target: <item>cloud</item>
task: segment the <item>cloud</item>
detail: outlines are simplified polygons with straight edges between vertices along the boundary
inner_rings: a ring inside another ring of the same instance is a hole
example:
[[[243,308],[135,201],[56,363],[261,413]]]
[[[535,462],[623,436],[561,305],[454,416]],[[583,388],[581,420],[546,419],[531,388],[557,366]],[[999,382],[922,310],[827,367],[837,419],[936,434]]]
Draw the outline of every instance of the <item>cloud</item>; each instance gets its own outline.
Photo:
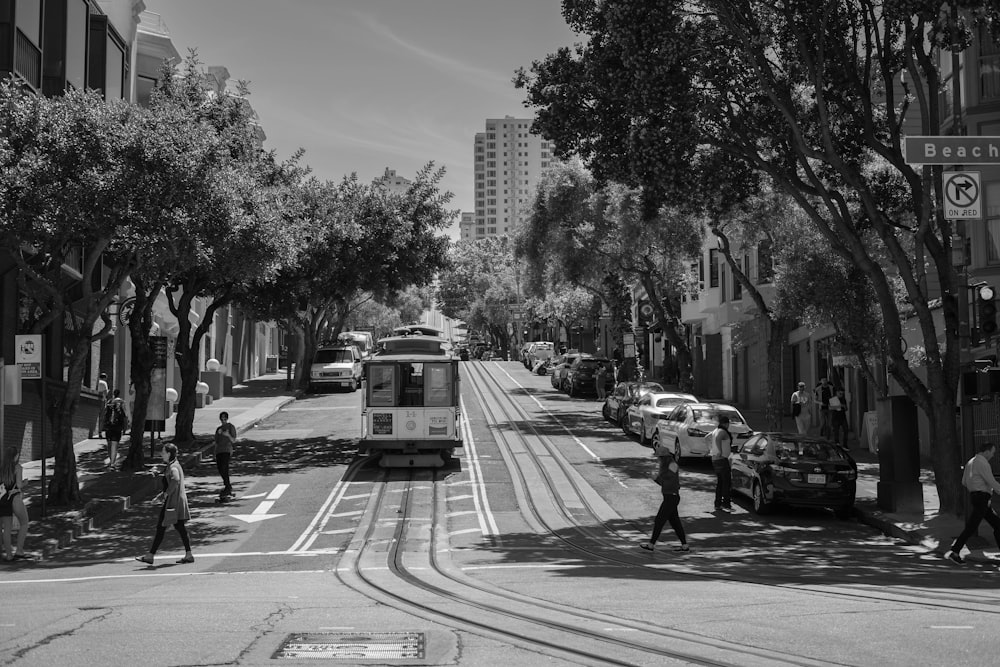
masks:
[[[497,92],[498,87],[510,86],[511,74],[476,66],[465,61],[432,51],[420,45],[407,41],[394,32],[391,28],[370,15],[357,13],[358,20],[378,37],[394,44],[408,53],[416,56],[430,66],[448,75],[459,78],[472,85],[494,94]]]

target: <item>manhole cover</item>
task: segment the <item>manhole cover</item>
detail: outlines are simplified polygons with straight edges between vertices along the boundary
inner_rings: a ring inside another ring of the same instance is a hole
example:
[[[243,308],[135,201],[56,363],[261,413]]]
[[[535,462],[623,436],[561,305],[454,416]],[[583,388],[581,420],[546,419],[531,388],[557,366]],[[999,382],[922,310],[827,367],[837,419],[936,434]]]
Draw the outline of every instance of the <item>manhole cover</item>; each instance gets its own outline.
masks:
[[[422,632],[357,632],[353,633],[311,633],[291,634],[286,638],[273,657],[278,658],[348,660],[379,659],[423,659],[425,655],[425,638]]]

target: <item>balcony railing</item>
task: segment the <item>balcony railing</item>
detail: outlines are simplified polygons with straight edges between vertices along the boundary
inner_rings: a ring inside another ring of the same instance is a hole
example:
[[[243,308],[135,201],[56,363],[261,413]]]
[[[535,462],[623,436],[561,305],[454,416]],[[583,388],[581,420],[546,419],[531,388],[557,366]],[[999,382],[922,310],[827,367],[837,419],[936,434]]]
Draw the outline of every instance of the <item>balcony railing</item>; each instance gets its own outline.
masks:
[[[16,33],[14,61],[14,72],[30,85],[37,90],[41,88],[41,51],[18,29]]]

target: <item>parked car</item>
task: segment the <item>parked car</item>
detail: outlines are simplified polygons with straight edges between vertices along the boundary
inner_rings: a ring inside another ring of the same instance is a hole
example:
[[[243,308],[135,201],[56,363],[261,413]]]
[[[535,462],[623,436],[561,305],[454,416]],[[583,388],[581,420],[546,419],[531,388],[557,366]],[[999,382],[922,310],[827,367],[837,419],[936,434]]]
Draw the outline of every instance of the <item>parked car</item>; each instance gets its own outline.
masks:
[[[857,464],[846,449],[824,439],[791,433],[777,433],[768,432],[756,434],[744,442],[731,455],[733,490],[749,497],[755,513],[762,514],[778,504],[793,506],[832,508],[838,518],[848,518],[853,514],[856,492]]]
[[[555,352],[553,343],[546,341],[534,341],[529,346],[526,355],[526,367],[533,370],[539,360],[547,360],[553,356]]]
[[[719,403],[685,403],[677,406],[666,416],[659,418],[653,436],[653,447],[674,445],[675,454],[678,458],[689,457],[708,457],[710,445],[705,436],[717,427],[719,415],[724,414],[730,418],[729,431],[733,438],[732,448],[736,448],[744,441],[753,434],[745,419],[736,407]]]
[[[311,392],[326,387],[338,387],[356,391],[361,382],[363,370],[361,353],[358,347],[353,344],[343,346],[322,347],[317,350],[310,367],[309,388]]]
[[[574,361],[572,365],[568,367],[564,388],[570,396],[576,396],[582,394],[596,394],[596,374],[599,367],[603,365],[607,368],[611,362],[608,358],[581,356]],[[606,376],[605,384],[606,388],[613,388],[614,381],[610,374]]]
[[[566,387],[566,381],[568,374],[569,368],[578,358],[585,357],[593,357],[589,353],[571,352],[564,355],[561,361],[551,367],[552,381],[552,386],[560,390],[565,391]]]
[[[638,435],[641,444],[645,445],[650,442],[657,427],[659,419],[670,414],[681,403],[698,403],[698,399],[693,394],[673,392],[650,392],[643,395],[636,401],[627,407],[625,418],[621,425],[626,435]]]
[[[651,382],[626,381],[628,382],[619,382],[607,396],[602,407],[602,414],[605,420],[621,425],[624,420],[627,408],[636,400],[643,395],[650,392],[665,392],[663,388],[659,383]]]

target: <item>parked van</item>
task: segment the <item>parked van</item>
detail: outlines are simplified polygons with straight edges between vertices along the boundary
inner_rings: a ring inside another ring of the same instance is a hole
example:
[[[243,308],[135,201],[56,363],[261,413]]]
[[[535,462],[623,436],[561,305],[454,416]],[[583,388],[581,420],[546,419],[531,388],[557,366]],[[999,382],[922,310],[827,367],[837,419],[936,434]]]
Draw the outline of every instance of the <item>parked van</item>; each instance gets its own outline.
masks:
[[[314,391],[327,387],[345,388],[353,392],[360,386],[363,372],[362,355],[358,347],[353,345],[348,345],[318,348],[310,368],[309,390]]]
[[[372,333],[367,331],[347,331],[341,333],[338,337],[338,341],[342,344],[352,344],[358,347],[363,358],[366,358],[374,352],[374,339]]]

